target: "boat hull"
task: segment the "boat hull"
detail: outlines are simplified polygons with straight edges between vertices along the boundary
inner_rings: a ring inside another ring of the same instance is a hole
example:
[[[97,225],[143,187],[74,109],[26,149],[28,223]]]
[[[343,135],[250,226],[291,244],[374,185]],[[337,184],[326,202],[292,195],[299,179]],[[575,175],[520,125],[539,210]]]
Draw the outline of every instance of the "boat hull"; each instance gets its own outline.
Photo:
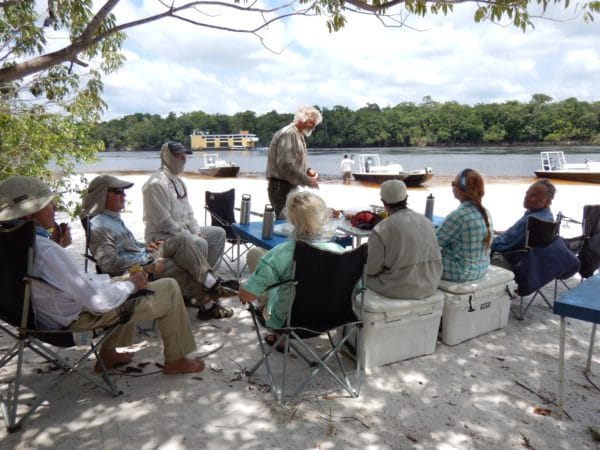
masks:
[[[405,173],[392,174],[370,173],[353,173],[355,180],[365,182],[380,184],[389,180],[400,180],[404,182],[406,186],[413,187],[419,186],[427,182],[432,179],[433,173],[429,172],[415,173]]]
[[[544,178],[560,179],[561,180],[582,182],[591,183],[600,183],[600,172],[592,172],[588,171],[582,172],[553,170],[555,171],[533,171],[537,177]]]
[[[225,167],[218,167],[206,168],[198,169],[198,172],[202,175],[214,177],[235,177],[238,175],[240,168],[239,166],[227,166]]]

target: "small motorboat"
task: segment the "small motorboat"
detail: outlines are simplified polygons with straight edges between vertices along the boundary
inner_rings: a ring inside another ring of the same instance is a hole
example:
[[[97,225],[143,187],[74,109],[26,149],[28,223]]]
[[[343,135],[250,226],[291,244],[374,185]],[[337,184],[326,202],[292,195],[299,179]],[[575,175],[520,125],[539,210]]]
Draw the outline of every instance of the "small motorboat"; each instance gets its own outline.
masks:
[[[199,173],[206,176],[219,177],[235,177],[239,174],[240,167],[232,162],[228,162],[223,160],[219,160],[217,153],[208,153],[203,155],[204,161],[204,167],[197,170]]]
[[[387,163],[382,165],[378,154],[359,154],[359,162],[358,171],[353,173],[354,178],[358,181],[362,181],[376,183],[380,184],[388,180],[402,180],[408,186],[419,186],[428,181],[433,177],[433,172],[430,166],[423,169],[417,170],[405,171],[400,163]]]
[[[588,161],[587,160],[583,163],[566,163],[565,157],[563,151],[553,151],[549,152],[540,152],[542,169],[534,172],[536,176],[542,178],[550,178],[571,181],[594,183],[600,183],[600,162]]]

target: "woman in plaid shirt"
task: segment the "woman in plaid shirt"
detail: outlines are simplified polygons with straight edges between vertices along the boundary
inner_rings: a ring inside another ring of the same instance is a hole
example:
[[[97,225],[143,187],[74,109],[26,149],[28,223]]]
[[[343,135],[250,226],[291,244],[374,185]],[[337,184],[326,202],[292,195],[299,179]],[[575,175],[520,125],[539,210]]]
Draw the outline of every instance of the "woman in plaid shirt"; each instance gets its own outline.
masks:
[[[484,275],[490,263],[490,247],[493,227],[490,213],[483,206],[481,202],[484,192],[484,184],[483,179],[479,173],[471,169],[464,169],[451,183],[455,198],[461,202],[458,208],[450,213],[436,232],[442,255],[443,270],[442,279],[457,282],[476,280]]]

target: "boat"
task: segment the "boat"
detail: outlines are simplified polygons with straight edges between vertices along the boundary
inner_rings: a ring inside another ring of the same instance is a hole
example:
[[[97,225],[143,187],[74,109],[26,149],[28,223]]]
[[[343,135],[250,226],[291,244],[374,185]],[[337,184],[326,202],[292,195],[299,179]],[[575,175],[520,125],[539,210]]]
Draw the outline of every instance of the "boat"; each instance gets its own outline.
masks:
[[[199,169],[198,172],[203,175],[217,177],[235,177],[239,174],[240,167],[232,162],[228,162],[223,160],[219,160],[217,153],[208,153],[203,155],[204,159],[204,167]]]
[[[600,162],[589,161],[587,160],[583,163],[566,163],[565,157],[563,151],[551,151],[547,152],[540,152],[542,169],[534,172],[536,176],[542,178],[550,178],[571,181],[594,183],[600,183]]]
[[[194,150],[214,150],[219,148],[233,150],[248,150],[253,149],[259,140],[257,136],[246,130],[242,130],[235,134],[210,134],[207,132],[199,130],[194,130],[190,136],[191,144],[191,148]]]
[[[423,169],[417,170],[405,171],[400,163],[387,163],[382,165],[378,154],[359,154],[359,160],[358,171],[353,173],[355,180],[375,183],[379,184],[389,180],[401,180],[408,186],[419,186],[428,181],[433,177],[433,172],[430,166]]]

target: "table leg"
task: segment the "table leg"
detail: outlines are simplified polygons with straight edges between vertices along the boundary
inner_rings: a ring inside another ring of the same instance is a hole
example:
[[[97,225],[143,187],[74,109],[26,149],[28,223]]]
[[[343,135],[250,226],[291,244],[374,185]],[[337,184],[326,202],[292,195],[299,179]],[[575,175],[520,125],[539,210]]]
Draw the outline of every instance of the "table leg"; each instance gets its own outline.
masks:
[[[565,340],[566,320],[566,316],[561,316],[560,323],[560,331],[559,354],[559,401],[558,406],[561,414],[563,410],[564,392],[564,354]]]
[[[594,322],[592,329],[589,346],[588,353],[587,361],[585,370],[585,374],[590,372],[591,362],[594,344],[596,331],[597,324],[595,323]]]
[[[237,251],[236,270],[236,278],[239,282],[240,276],[241,278],[240,267],[240,253],[241,239],[239,235],[235,235],[237,236],[236,242],[237,240]]]

